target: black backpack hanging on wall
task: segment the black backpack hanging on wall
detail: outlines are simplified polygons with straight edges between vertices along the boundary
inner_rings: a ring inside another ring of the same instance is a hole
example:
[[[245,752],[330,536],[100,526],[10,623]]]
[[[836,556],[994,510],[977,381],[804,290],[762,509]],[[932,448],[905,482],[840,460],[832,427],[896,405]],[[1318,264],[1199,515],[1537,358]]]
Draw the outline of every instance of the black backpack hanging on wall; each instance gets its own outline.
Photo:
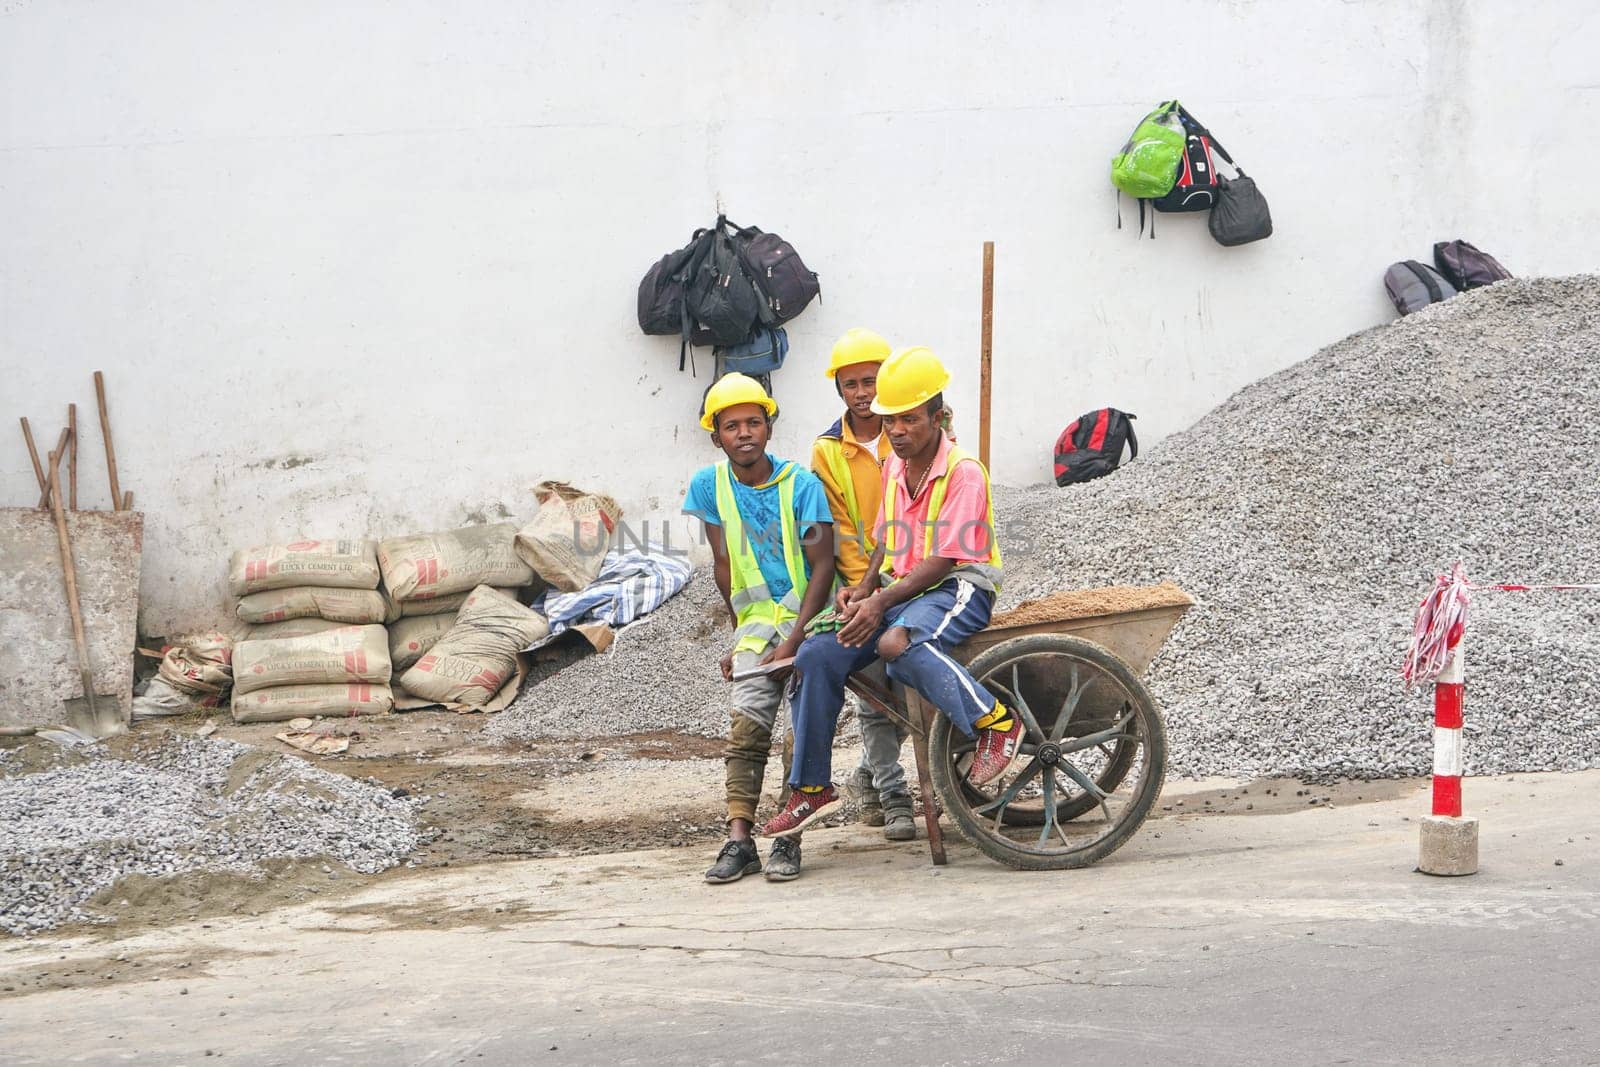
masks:
[[[1086,413],[1068,425],[1056,442],[1054,456],[1055,482],[1060,486],[1092,480],[1113,472],[1120,465],[1124,446],[1131,447],[1129,459],[1137,458],[1138,445],[1132,424],[1135,415],[1107,407]]]
[[[1211,133],[1180,105],[1178,109],[1179,120],[1187,136],[1183,154],[1179,162],[1174,185],[1168,193],[1151,201],[1155,210],[1169,213],[1203,211],[1213,209],[1218,199],[1219,179],[1213,157],[1213,150],[1232,166],[1233,159]]]
[[[738,346],[761,340],[761,336],[798,315],[821,290],[816,274],[807,268],[792,245],[780,237],[753,227],[738,227],[719,215],[713,228],[696,230],[689,244],[659,259],[642,278],[637,295],[637,317],[642,332],[652,335],[681,335],[679,371],[685,368],[691,345]]]

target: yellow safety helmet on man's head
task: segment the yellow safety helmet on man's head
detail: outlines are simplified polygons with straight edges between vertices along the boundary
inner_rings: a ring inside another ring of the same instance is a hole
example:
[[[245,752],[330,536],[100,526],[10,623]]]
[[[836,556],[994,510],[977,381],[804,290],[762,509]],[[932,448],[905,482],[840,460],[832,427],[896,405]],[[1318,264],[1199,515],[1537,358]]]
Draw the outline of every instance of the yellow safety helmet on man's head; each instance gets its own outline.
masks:
[[[891,349],[889,342],[875,332],[863,328],[855,327],[848,330],[834,345],[831,352],[830,363],[825,373],[832,380],[842,368],[859,363],[882,363],[890,357]]]
[[[922,345],[896,350],[881,366],[877,380],[877,392],[870,408],[878,415],[900,414],[927,402],[944,390],[951,380],[950,374],[930,349]]]
[[[707,392],[704,400],[701,424],[704,429],[715,432],[716,428],[715,418],[720,412],[736,405],[754,403],[763,407],[770,419],[777,414],[777,404],[755,379],[740,373],[728,373],[714,383]]]

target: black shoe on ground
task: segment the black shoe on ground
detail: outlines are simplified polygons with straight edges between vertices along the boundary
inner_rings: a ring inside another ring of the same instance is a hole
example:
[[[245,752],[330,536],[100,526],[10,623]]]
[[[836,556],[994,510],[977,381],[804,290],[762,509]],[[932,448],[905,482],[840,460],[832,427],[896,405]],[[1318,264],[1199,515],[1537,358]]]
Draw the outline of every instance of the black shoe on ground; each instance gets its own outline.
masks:
[[[914,841],[917,835],[912,803],[908,796],[898,796],[884,799],[884,837],[891,842]]]
[[[768,881],[788,881],[796,878],[800,875],[801,847],[799,839],[794,837],[775,838],[768,857],[765,874]]]
[[[748,839],[743,841],[728,840],[722,847],[713,866],[705,872],[705,880],[709,883],[718,884],[736,881],[747,874],[760,873],[762,866],[754,841]]]

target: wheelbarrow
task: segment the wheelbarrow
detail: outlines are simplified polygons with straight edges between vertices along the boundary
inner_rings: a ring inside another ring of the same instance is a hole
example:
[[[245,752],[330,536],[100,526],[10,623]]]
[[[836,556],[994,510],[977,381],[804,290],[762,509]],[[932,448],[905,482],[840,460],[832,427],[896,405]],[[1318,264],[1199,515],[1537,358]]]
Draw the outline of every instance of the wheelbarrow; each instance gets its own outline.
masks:
[[[996,782],[977,788],[965,778],[975,745],[914,691],[889,682],[880,662],[848,679],[848,689],[898,724],[912,739],[928,843],[934,865],[947,863],[938,813],[949,813],[959,833],[985,855],[1018,869],[1049,870],[1085,867],[1114,852],[1135,834],[1159,798],[1165,774],[1166,746],[1162,713],[1139,678],[1194,600],[1174,584],[1054,593],[995,616],[988,627],[951,652],[979,682],[1022,716],[1026,727],[1022,748],[1026,759]]]

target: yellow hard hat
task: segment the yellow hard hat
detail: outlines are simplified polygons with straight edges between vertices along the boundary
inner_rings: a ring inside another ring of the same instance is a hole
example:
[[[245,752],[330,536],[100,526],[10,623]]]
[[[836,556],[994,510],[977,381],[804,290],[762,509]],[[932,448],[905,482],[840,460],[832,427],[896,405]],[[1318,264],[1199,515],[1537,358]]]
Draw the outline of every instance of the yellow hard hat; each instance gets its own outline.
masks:
[[[930,349],[921,345],[897,350],[881,365],[877,381],[877,392],[870,409],[880,415],[903,413],[925,403],[944,390],[951,380],[950,374]]]
[[[722,411],[739,404],[753,403],[761,405],[769,417],[776,415],[778,405],[755,379],[740,373],[728,373],[714,383],[706,393],[701,420],[702,427],[710,432],[715,430],[715,417]]]
[[[890,343],[876,332],[853,326],[833,346],[829,365],[825,373],[832,380],[843,367],[861,363],[882,363],[888,359],[891,353]]]

